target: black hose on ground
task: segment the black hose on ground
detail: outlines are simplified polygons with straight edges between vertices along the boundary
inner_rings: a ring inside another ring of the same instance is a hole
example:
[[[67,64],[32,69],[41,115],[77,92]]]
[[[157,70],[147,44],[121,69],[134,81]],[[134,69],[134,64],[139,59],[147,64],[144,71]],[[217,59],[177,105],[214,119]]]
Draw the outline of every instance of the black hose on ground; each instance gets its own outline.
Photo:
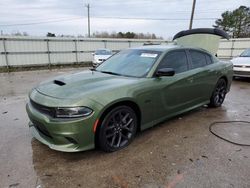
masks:
[[[219,122],[214,122],[210,124],[209,129],[210,132],[217,137],[223,140],[236,145],[241,146],[250,146],[250,144],[242,144],[235,142],[229,140],[224,138],[217,134],[218,133],[213,132],[212,127],[213,126],[216,124],[231,123],[249,123],[250,125],[250,122],[248,121],[217,121]]]

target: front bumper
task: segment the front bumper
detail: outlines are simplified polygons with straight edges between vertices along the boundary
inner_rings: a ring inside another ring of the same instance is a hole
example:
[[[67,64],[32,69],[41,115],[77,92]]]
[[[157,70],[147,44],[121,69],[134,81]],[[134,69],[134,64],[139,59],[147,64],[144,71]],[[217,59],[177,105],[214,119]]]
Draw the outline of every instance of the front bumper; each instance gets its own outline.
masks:
[[[233,72],[234,70],[234,76],[239,77],[250,77],[250,68],[238,68],[234,67]]]
[[[92,66],[95,68],[99,66],[101,64],[99,63],[92,63]]]
[[[94,114],[89,117],[85,118],[69,119],[71,120],[65,119],[58,119],[52,118],[47,115],[43,114],[34,108],[31,103],[27,103],[26,108],[29,117],[31,122],[29,124],[30,131],[35,138],[52,149],[65,152],[74,152],[87,150],[92,149],[95,147],[93,127],[95,119]]]
[[[95,60],[92,62],[92,66],[95,67],[96,67],[103,63],[105,60]]]

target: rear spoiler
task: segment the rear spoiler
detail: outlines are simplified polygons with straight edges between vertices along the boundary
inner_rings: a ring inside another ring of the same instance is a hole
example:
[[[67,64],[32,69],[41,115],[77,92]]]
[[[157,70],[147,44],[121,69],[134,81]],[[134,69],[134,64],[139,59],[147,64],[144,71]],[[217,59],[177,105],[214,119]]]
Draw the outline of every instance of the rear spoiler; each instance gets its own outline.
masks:
[[[223,38],[229,39],[229,35],[224,31],[216,28],[212,29],[213,28],[195,28],[197,29],[185,30],[181,31],[174,36],[173,39],[174,40],[181,37],[194,34],[209,34],[221,36]]]
[[[219,29],[213,28],[196,28],[198,29],[185,30],[178,33],[174,36],[173,40],[175,40],[176,44],[185,47],[190,47],[201,48],[207,51],[208,51],[214,55],[216,55],[219,48],[220,39],[223,38],[229,39],[229,35],[224,31]]]

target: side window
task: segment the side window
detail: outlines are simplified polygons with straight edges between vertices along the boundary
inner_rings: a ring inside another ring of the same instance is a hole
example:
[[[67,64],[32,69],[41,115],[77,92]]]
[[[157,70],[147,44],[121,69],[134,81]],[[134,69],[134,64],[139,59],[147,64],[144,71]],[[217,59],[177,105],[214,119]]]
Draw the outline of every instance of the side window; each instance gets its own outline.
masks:
[[[192,67],[193,69],[205,66],[206,64],[206,58],[204,53],[197,51],[193,50],[189,50],[191,57],[192,63]]]
[[[176,74],[179,73],[183,72],[188,70],[188,66],[187,57],[185,51],[172,51],[174,52],[170,52],[164,57],[159,66],[158,69],[163,68],[172,68],[174,69]]]
[[[205,57],[206,55],[206,60],[207,64],[212,64],[213,62],[211,58],[212,57],[206,54]]]

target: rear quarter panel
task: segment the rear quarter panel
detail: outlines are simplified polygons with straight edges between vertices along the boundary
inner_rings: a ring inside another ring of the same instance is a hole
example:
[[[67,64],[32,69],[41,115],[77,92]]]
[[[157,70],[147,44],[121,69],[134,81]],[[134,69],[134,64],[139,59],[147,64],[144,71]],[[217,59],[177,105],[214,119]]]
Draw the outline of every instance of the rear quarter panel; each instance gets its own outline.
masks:
[[[224,77],[227,79],[227,92],[231,91],[230,90],[231,85],[233,77],[233,65],[231,61],[223,61],[221,60],[217,62],[218,66],[219,74],[219,78]]]

